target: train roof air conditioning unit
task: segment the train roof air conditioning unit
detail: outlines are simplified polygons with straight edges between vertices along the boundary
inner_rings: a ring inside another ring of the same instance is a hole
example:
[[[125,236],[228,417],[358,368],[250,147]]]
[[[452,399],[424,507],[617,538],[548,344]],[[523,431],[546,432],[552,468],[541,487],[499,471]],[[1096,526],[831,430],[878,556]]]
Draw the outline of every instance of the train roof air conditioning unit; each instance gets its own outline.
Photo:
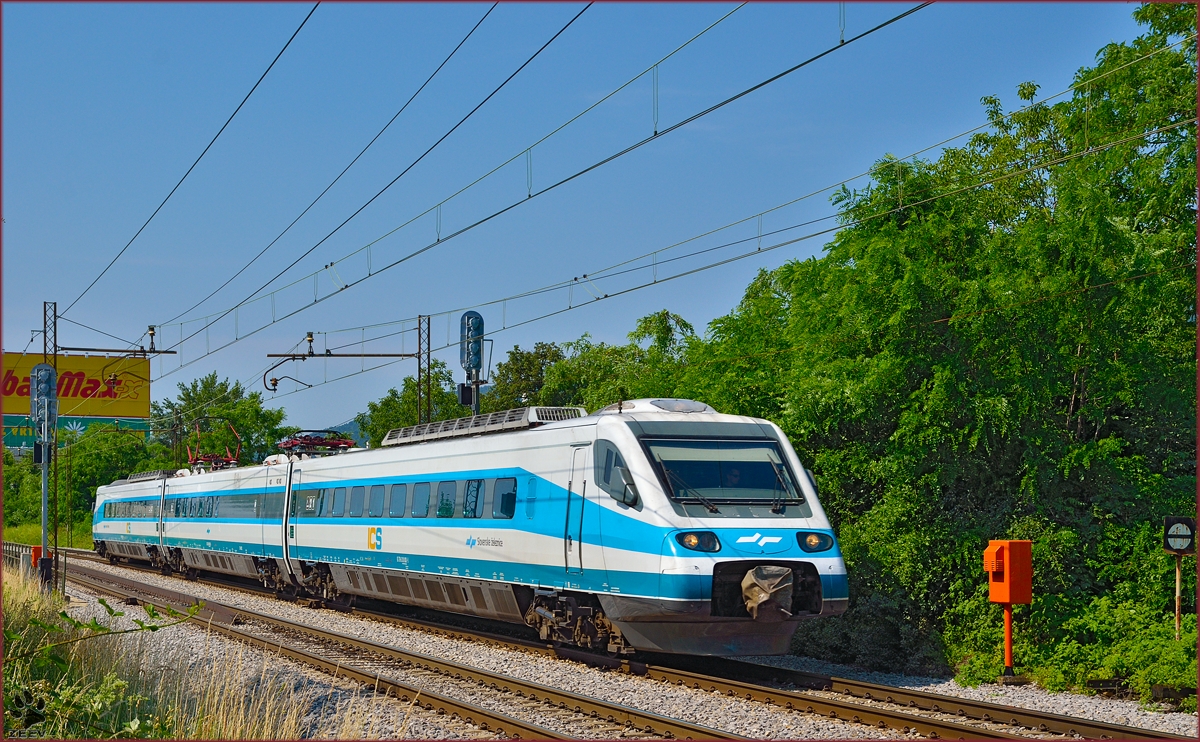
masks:
[[[578,407],[526,407],[480,415],[417,425],[392,430],[387,433],[382,442],[382,446],[393,446],[438,439],[470,436],[532,428],[548,423],[583,418],[587,411]]]

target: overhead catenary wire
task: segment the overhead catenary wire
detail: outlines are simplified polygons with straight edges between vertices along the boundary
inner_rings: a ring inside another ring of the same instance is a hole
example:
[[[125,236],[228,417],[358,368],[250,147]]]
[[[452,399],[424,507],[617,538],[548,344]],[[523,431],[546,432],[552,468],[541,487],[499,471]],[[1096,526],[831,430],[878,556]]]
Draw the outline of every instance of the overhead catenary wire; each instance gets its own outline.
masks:
[[[112,267],[127,250],[161,210],[191,173],[249,99],[296,37],[320,4],[318,1],[311,9],[246,95],[209,143],[150,216],[127,243],[100,273],[71,303],[59,316],[67,314],[96,284]]]
[[[754,219],[760,219],[764,216],[861,178],[872,174],[876,168],[872,168],[755,214],[751,215],[657,250],[625,260],[601,271],[611,269],[655,255]],[[1003,118],[1007,119],[1053,100],[1094,82],[1184,43],[1196,37],[1194,33],[1176,42],[1153,50],[1142,56],[1098,75],[1089,77],[1087,81],[1076,83],[1052,95],[1044,96],[1041,100],[1029,103],[1005,114]],[[610,97],[702,35],[734,12],[732,10],[666,56],[590,107],[530,146],[532,148]],[[992,122],[986,121],[983,123],[911,153],[899,159],[902,161],[914,158],[968,135],[978,132],[991,126]],[[334,261],[331,265],[341,262],[414,221],[410,220],[357,250]],[[450,198],[458,195],[507,164],[524,155],[528,149],[506,161],[496,168],[454,194]],[[406,317],[404,320],[397,320],[363,326],[369,329],[414,320]],[[315,274],[310,274],[278,290],[282,290],[306,281],[313,278]],[[413,219],[418,218],[431,212],[437,207],[432,207]],[[518,298],[526,294],[520,294],[509,298]],[[355,332],[362,328],[354,327]],[[587,275],[595,275],[599,271]],[[743,6],[739,5],[735,10]]]
[[[368,248],[412,222],[436,211],[444,204],[465,192],[521,157],[526,158],[527,196],[532,194],[532,150],[549,139],[635,82],[643,76],[687,47],[746,5],[744,1],[721,16],[660,59],[566,121],[514,155],[434,205],[385,234],[353,252],[351,255]],[[178,319],[180,315],[176,317],[159,324],[169,324]],[[332,262],[336,263],[347,259],[348,255]],[[310,274],[299,280],[304,281],[313,276]]]
[[[647,268],[643,265],[625,268],[640,261],[654,259],[656,266],[734,246],[758,238],[771,236],[839,217],[836,213],[765,232],[759,232],[756,237],[735,240],[663,260],[657,256],[684,245],[756,219],[760,221],[766,215],[876,172],[878,165],[871,169],[831,184],[757,213],[728,223],[688,238],[619,262],[609,266],[582,274],[585,280],[599,280]],[[1097,80],[1186,42],[1197,35],[1192,34],[1174,43],[1154,50],[1141,57],[1049,96],[1016,109],[1004,115],[1003,119],[1008,119],[1082,87],[1093,84]],[[487,302],[468,305],[449,311],[450,313],[472,309],[478,309],[559,290],[578,283],[581,278],[577,276]],[[986,122],[916,151],[898,160],[908,160],[990,126],[992,122]],[[322,334],[336,334],[344,332],[355,332],[413,322],[415,317],[328,331]],[[366,341],[371,342],[401,334],[396,332],[375,336]],[[359,343],[350,343],[329,348],[335,350]],[[965,176],[952,182],[957,183],[964,180]]]
[[[82,328],[105,336],[126,344],[132,349],[136,349],[138,345],[137,341],[130,341],[112,334],[58,314],[57,319],[64,321]]]
[[[164,372],[162,376],[170,375],[205,357],[239,342],[266,328],[316,305],[328,298],[380,274],[476,228],[539,196],[554,190],[584,175],[642,147],[765,86],[781,79],[839,49],[844,48],[932,4],[927,2],[903,12],[849,39],[845,43],[827,49],[779,73],[671,126],[556,182],[455,231],[408,254],[359,279],[346,282],[338,291],[323,297],[315,297],[313,302],[304,305],[222,345],[187,363],[183,363],[171,370]],[[199,334],[216,322],[234,312],[236,308],[249,301],[250,296],[244,302],[224,312],[215,320],[205,322],[203,327],[184,338],[172,348]],[[262,287],[274,282],[274,278]]]
[[[960,188],[950,192],[942,193],[924,200],[911,202],[902,207],[898,207],[888,212],[874,215],[870,218],[879,218],[895,212],[906,209],[911,209],[924,203],[960,193],[971,188],[975,188],[982,187],[1001,180],[1021,175],[1036,169],[1046,168],[1063,162],[1096,153],[1140,138],[1149,136],[1182,126],[1194,124],[1196,120],[1195,117],[1184,121],[1177,122],[1168,126],[1164,126],[1148,132],[1144,132],[1101,145],[1093,147],[1085,147],[1084,151],[1068,155],[1046,162],[1038,162],[1019,171],[1005,174],[999,178],[975,184],[971,186]],[[1056,294],[1010,305],[983,310],[979,312],[973,312],[939,319],[921,324],[934,324],[953,321],[978,314],[984,314],[1001,311],[1015,307],[1048,300],[1066,295],[1080,293],[1105,286],[1155,275],[1177,269],[1188,267],[1192,264],[1186,264],[1152,272],[1117,279],[1092,286],[1082,288]],[[315,385],[313,386],[320,386],[354,376],[369,372],[383,367],[392,365],[392,362],[375,366],[340,377],[337,377]],[[746,255],[736,257],[730,260],[721,261],[708,266],[666,279],[667,280],[684,275],[689,275],[696,272],[746,257],[750,257],[755,253],[747,253]],[[565,311],[583,306],[587,306],[589,304],[583,304],[536,318],[510,326],[508,329],[542,319],[553,314],[559,314]],[[809,235],[795,240],[791,240],[785,243],[767,248],[769,251],[798,241],[802,239],[810,239],[813,235]],[[640,287],[636,287],[620,293],[627,293],[652,284],[647,284],[644,286]],[[785,352],[792,349],[782,349],[784,350],[770,351],[769,353]],[[367,327],[380,326],[393,323],[381,323],[377,325],[371,325]],[[297,392],[286,392],[279,396],[284,396]],[[834,230],[826,230],[819,234],[827,233]],[[1146,57],[1148,57],[1162,50],[1158,50],[1152,53]],[[434,350],[442,350],[449,346],[445,346]],[[493,336],[497,332],[493,332],[488,334]],[[853,224],[843,225],[844,226],[853,226]],[[1140,60],[1134,60],[1131,64]]]
[[[394,178],[330,232],[301,254],[258,289],[251,293],[246,300],[220,314],[215,322],[234,312],[236,308],[263,290],[340,230],[389,189],[472,116],[534,60],[592,6],[590,1],[558,31],[480,102]],[[208,328],[213,323],[207,323],[204,327],[181,340],[174,348]]]
[[[874,214],[869,217],[801,236],[685,271],[598,297],[589,302],[564,307],[487,333],[486,337],[571,311],[602,301],[722,266],[834,232],[840,229],[857,226],[970,190],[984,187],[1040,169],[1049,167],[1095,154],[1143,138],[1196,123],[1197,119],[1193,117],[1188,119],[1106,143],[1086,148],[1079,152],[1064,155],[1031,165],[1003,175],[940,193]],[[1124,282],[1166,273],[1175,270],[1191,267],[1190,262],[1176,266],[1117,279],[998,307],[917,323],[913,326],[934,325],[991,313],[1080,293]],[[397,359],[315,383],[310,387],[274,395],[272,399],[279,398],[361,375],[393,365],[405,359]],[[453,347],[452,343],[429,350],[435,352]],[[766,353],[785,352],[792,349],[782,349]],[[300,346],[300,341],[291,347],[291,351]]]
[[[1196,123],[1196,116],[1141,133],[1034,164],[1003,175],[888,209],[865,218],[811,233],[727,258],[600,296],[588,302],[569,305],[487,333],[486,337],[572,311],[606,300],[733,263],[847,228],[861,225],[944,198],[987,186],[1045,168],[1102,152],[1116,146]],[[1075,289],[1035,299],[980,312],[967,313],[922,323],[932,325],[1052,299],[1082,292]],[[1173,267],[1097,284],[1084,290],[1090,290],[1129,280],[1146,277],[1188,267],[1193,264],[1184,264]],[[311,389],[392,365],[404,359],[398,359],[314,384]],[[288,396],[308,389],[300,389],[280,394],[275,397]],[[429,350],[435,352],[454,347],[454,343]]]
[[[470,38],[497,6],[498,2],[492,4],[485,13],[446,57],[390,119],[330,183],[268,244],[229,278],[205,297],[162,324],[169,324],[204,304],[248,269],[295,226],[358,161],[387,130],[429,84]]]
[[[870,170],[835,183],[769,209],[757,215],[753,215],[709,231],[667,247],[656,250],[638,257],[632,258],[600,271],[583,275],[597,278],[603,272],[643,259],[672,248],[685,244],[730,227],[756,218],[844,184],[863,176],[871,174],[877,168],[873,167]],[[1151,51],[1141,57],[1130,61],[1118,67],[1095,76],[1090,77],[1086,82],[1079,82],[1053,95],[1048,96],[1037,102],[1032,102],[1005,115],[1006,119],[1044,104],[1048,101],[1065,95],[1083,86],[1092,84],[1097,80],[1117,72],[1135,64],[1150,58],[1157,54],[1182,44],[1195,37],[1195,33],[1176,42]],[[545,292],[565,287],[572,284],[576,279],[569,281],[562,281],[548,286],[507,297],[483,304],[476,304],[461,309],[480,308],[509,301],[526,296]],[[950,142],[988,127],[992,122],[986,122],[910,154],[902,159],[908,159],[912,158]],[[776,231],[772,233],[777,233],[802,226],[838,217],[833,214]],[[366,328],[378,327],[413,321],[414,317],[401,320],[396,320],[364,326]],[[279,319],[285,319],[304,310],[305,306]],[[724,245],[725,247],[742,243],[743,239]],[[399,333],[390,333],[383,336],[377,336],[374,340],[394,335]],[[218,351],[234,343],[230,342],[223,346],[216,349]],[[698,252],[712,252],[712,247]],[[346,328],[357,331],[363,328]],[[319,299],[322,301],[329,296]]]

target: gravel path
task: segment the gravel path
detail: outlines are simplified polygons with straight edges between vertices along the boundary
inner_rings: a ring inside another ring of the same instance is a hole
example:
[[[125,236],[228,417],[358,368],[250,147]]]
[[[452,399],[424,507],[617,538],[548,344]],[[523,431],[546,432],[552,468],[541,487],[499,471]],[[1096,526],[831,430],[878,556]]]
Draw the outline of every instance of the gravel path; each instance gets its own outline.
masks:
[[[365,692],[362,685],[344,678],[335,679],[308,666],[264,652],[191,624],[182,624],[157,631],[130,635],[124,641],[141,643],[142,668],[154,678],[163,672],[181,671],[203,678],[215,668],[246,668],[242,681],[247,689],[268,677],[274,685],[291,689],[293,699],[305,705],[302,719],[307,739],[396,739],[403,729],[405,738],[428,739],[498,739],[495,735],[463,722],[420,709],[398,699]],[[67,588],[72,600],[69,613],[82,622],[94,617],[115,628],[132,628],[134,618],[148,619],[140,607],[117,605],[109,598],[110,605],[124,612],[126,616],[109,619],[97,600],[98,596],[83,586],[72,584]]]
[[[736,699],[708,692],[677,687],[643,678],[586,667],[539,655],[499,648],[483,643],[452,639],[364,618],[323,610],[313,610],[270,598],[139,571],[139,580],[234,606],[453,661],[695,723],[758,739],[895,739],[898,734],[868,726]],[[88,567],[128,576],[128,570],[99,563],[89,563]],[[425,736],[410,727],[409,737]]]
[[[747,657],[743,659],[761,664],[941,694],[1124,725],[1194,737],[1198,736],[1197,715],[1142,707],[1140,702],[1065,692],[1050,692],[1035,685],[1013,686],[984,685],[974,688],[963,686],[951,679],[915,676],[867,671],[849,666],[799,656],[774,656],[770,657]]]

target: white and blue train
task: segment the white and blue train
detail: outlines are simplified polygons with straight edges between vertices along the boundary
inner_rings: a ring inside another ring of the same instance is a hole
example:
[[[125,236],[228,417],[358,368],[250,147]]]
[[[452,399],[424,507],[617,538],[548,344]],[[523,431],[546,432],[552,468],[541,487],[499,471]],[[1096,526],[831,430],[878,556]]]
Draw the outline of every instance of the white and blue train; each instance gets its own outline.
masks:
[[[393,430],[379,448],[319,457],[272,456],[261,466],[142,473],[98,489],[93,531],[97,552],[109,558],[147,561],[167,572],[214,572],[253,578],[282,593],[344,604],[357,596],[526,624],[548,640],[618,653],[638,650],[705,655],[785,654],[800,619],[843,613],[848,599],[846,568],[811,477],[778,427],[763,419],[719,414],[707,405],[687,400],[647,399],[616,403],[588,416],[581,408],[533,407]]]

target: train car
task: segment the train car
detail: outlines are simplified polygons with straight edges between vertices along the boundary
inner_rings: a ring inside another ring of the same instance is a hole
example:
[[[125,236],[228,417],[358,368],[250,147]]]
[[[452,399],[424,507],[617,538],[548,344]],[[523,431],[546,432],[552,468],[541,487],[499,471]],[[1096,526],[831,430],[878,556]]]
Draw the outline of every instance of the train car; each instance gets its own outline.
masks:
[[[644,399],[617,403],[590,415],[580,408],[533,407],[392,430],[379,448],[320,457],[270,456],[262,466],[143,473],[98,489],[93,530],[96,550],[108,558],[147,561],[169,573],[215,572],[253,578],[283,594],[344,604],[359,596],[530,625],[545,639],[619,654],[637,650],[704,655],[786,654],[799,620],[840,614],[848,605],[846,569],[811,477],[778,427],[763,419],[719,414],[706,404],[676,399]]]

